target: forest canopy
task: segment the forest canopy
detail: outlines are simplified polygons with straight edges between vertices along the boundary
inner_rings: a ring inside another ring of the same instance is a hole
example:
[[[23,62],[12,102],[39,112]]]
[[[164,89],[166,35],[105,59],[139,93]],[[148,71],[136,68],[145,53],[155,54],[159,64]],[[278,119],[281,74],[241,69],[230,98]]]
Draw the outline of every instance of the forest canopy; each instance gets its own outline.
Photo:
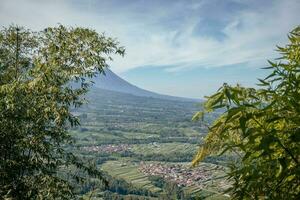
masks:
[[[300,27],[297,27],[288,34],[289,43],[283,47],[276,47],[281,56],[273,61],[269,61],[269,66],[264,69],[271,73],[265,79],[259,79],[258,88],[247,88],[239,85],[233,86],[225,84],[214,94],[208,97],[204,106],[205,110],[195,114],[193,120],[199,120],[200,119],[205,120],[205,114],[216,110],[220,110],[225,111],[214,122],[209,128],[209,132],[205,139],[205,143],[200,148],[192,163],[196,165],[206,157],[211,154],[216,154],[233,153],[240,158],[230,164],[230,171],[229,176],[233,183],[232,192],[233,197],[237,199],[300,199],[300,144],[299,146],[300,138]]]
[[[0,150],[0,196],[5,198],[20,199],[70,199],[73,193],[71,184],[62,176],[58,176],[58,171],[69,166],[74,166],[88,173],[101,178],[102,174],[94,168],[85,165],[71,152],[65,151],[64,145],[73,142],[67,128],[79,125],[78,118],[70,112],[70,108],[79,107],[84,101],[83,95],[87,92],[90,85],[89,79],[102,72],[108,66],[107,61],[112,60],[111,56],[115,54],[124,55],[124,49],[116,40],[86,28],[70,28],[60,25],[56,27],[50,27],[38,32],[31,31],[19,26],[11,26],[0,31]],[[70,174],[70,176],[77,180],[81,178],[78,174]]]

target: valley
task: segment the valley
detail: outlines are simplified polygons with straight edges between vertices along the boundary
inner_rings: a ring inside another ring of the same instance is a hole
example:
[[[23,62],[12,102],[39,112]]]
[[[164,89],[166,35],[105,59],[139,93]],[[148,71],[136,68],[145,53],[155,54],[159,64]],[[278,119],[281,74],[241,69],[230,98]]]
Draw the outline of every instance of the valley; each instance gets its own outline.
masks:
[[[106,0],[70,1],[39,1],[1,0],[0,58],[0,200],[212,200],[247,199],[256,200],[300,200],[300,27],[299,20],[300,0],[279,1],[201,0],[186,1]]]
[[[178,101],[148,97],[137,96],[130,94],[96,88],[92,88],[87,97],[89,103],[74,111],[74,114],[80,118],[81,126],[70,131],[77,141],[75,153],[90,161],[94,161],[97,165],[101,169],[107,174],[109,181],[112,185],[107,189],[100,189],[96,187],[91,193],[91,187],[81,191],[83,199],[91,196],[95,199],[195,199],[199,198],[212,199],[228,199],[223,194],[230,184],[224,177],[227,169],[222,166],[222,159],[228,159],[224,157],[210,157],[197,167],[193,168],[190,163],[194,156],[202,139],[207,133],[206,127],[200,122],[195,122],[191,120],[194,113],[202,108],[200,103],[193,101]],[[213,113],[207,120],[213,119],[219,113]]]

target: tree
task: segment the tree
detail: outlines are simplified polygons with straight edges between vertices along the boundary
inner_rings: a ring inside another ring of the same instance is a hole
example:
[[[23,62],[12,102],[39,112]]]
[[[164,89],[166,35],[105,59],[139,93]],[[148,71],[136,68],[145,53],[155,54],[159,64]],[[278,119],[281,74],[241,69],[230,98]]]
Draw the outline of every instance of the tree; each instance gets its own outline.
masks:
[[[124,49],[114,39],[99,34],[93,30],[82,28],[68,28],[61,25],[38,32],[34,32],[17,26],[11,26],[0,31],[0,162],[0,197],[16,199],[69,199],[73,194],[71,184],[56,172],[69,166],[75,166],[91,174],[101,177],[101,173],[95,169],[85,165],[75,156],[64,148],[66,144],[71,143],[72,139],[67,130],[71,127],[79,125],[78,118],[70,112],[71,108],[79,107],[84,101],[84,96],[91,84],[90,78],[103,71],[107,66],[107,60],[112,60],[110,55],[115,54],[124,55]],[[77,179],[81,178],[73,175]]]
[[[209,97],[205,104],[205,108],[204,112],[199,112],[194,115],[194,120],[203,119],[204,114],[212,111],[219,110],[224,111],[214,122],[209,128],[209,132],[205,139],[204,143],[199,150],[192,163],[196,165],[208,155],[213,154],[233,153],[241,158],[237,162],[231,163],[229,175],[233,183],[232,192],[233,197],[237,199],[300,199],[300,168],[299,164],[300,158],[300,60],[300,27],[296,27],[289,35],[289,43],[284,47],[277,47],[282,57],[273,62],[269,61],[270,67],[264,68],[271,72],[265,79],[259,80],[258,89],[241,87],[240,85],[232,86],[225,84],[216,93]]]

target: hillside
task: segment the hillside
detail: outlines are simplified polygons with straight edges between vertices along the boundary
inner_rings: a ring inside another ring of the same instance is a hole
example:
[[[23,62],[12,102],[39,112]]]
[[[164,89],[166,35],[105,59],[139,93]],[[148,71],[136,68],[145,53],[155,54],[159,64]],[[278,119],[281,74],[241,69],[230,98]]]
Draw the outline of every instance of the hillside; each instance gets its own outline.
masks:
[[[195,99],[185,98],[166,95],[160,94],[146,90],[140,88],[128,82],[117,75],[109,69],[105,69],[105,75],[103,74],[98,75],[97,77],[93,78],[94,86],[94,87],[106,90],[114,91],[124,93],[131,94],[136,96],[147,97],[151,97],[155,98],[171,100],[182,101],[190,101],[194,102],[198,100]]]

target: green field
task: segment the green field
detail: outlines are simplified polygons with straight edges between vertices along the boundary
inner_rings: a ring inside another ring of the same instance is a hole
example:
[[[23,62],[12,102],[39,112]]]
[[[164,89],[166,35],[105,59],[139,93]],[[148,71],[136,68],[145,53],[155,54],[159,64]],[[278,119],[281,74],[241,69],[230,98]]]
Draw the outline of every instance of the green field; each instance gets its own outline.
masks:
[[[138,164],[136,163],[131,162],[127,160],[119,160],[117,161],[109,161],[105,163],[101,166],[102,170],[106,171],[107,172],[112,176],[117,178],[121,178],[125,180],[129,183],[130,183],[139,188],[143,188],[152,191],[150,192],[158,193],[162,192],[162,189],[154,186],[148,178],[147,176],[142,173],[138,170]]]
[[[179,152],[182,153],[192,153],[192,154],[196,153],[196,151],[198,147],[196,144],[181,143],[177,143],[175,142],[173,143],[159,143],[141,144],[137,144],[133,145],[131,151],[135,153],[139,153],[144,155],[155,154],[173,155]]]
[[[139,170],[139,163],[133,161],[129,159],[122,159],[115,161],[109,161],[105,163],[100,168],[110,175],[114,177],[119,179],[123,179],[129,183],[133,184],[136,187],[149,190],[155,193],[159,193],[163,192],[161,188],[155,186],[148,177]],[[209,180],[200,185],[193,185],[182,188],[184,189],[182,190],[194,196],[201,196],[202,198],[215,199],[228,199],[221,192],[217,192],[221,189],[219,188],[214,188],[214,179],[217,180],[219,178],[224,176],[224,171],[220,170],[214,170],[217,166],[213,164],[205,163],[201,163],[199,168],[204,168],[208,171],[212,171],[211,172],[212,179]],[[189,166],[191,163],[179,163],[185,166]],[[168,164],[179,164],[177,163],[165,163]],[[148,161],[147,163],[149,164],[154,162]],[[228,184],[227,182],[223,184]]]
[[[99,167],[110,176],[111,181],[114,185],[109,188],[105,191],[98,192],[99,199],[109,191],[110,198],[115,199],[118,194],[121,199],[134,194],[136,199],[156,199],[167,198],[166,196],[170,195],[179,200],[184,193],[184,198],[192,200],[197,198],[224,199],[224,196],[220,192],[222,187],[228,185],[224,178],[219,178],[224,176],[224,171],[217,170],[213,173],[211,178],[200,184],[196,183],[185,187],[177,186],[176,183],[164,177],[158,182],[153,182],[152,177],[139,170],[140,163],[160,163],[164,165],[173,165],[178,163],[186,168],[185,165],[189,165],[195,154],[201,141],[207,130],[201,123],[191,121],[193,115],[199,108],[192,102],[183,102],[157,99],[153,98],[139,97],[115,92],[103,91],[101,92],[92,90],[87,98],[95,100],[75,111],[75,115],[79,116],[82,126],[70,132],[77,141],[76,145],[79,147],[76,152],[85,159],[92,160],[99,165]],[[206,163],[200,165],[205,170],[213,170],[216,165]],[[207,162],[218,163],[218,161],[214,158],[206,161]],[[214,112],[207,120],[213,119],[216,114]],[[119,151],[118,147],[124,145],[125,149]],[[117,149],[110,152],[109,148]],[[95,149],[90,151],[83,149]],[[104,152],[100,149],[106,149]]]

